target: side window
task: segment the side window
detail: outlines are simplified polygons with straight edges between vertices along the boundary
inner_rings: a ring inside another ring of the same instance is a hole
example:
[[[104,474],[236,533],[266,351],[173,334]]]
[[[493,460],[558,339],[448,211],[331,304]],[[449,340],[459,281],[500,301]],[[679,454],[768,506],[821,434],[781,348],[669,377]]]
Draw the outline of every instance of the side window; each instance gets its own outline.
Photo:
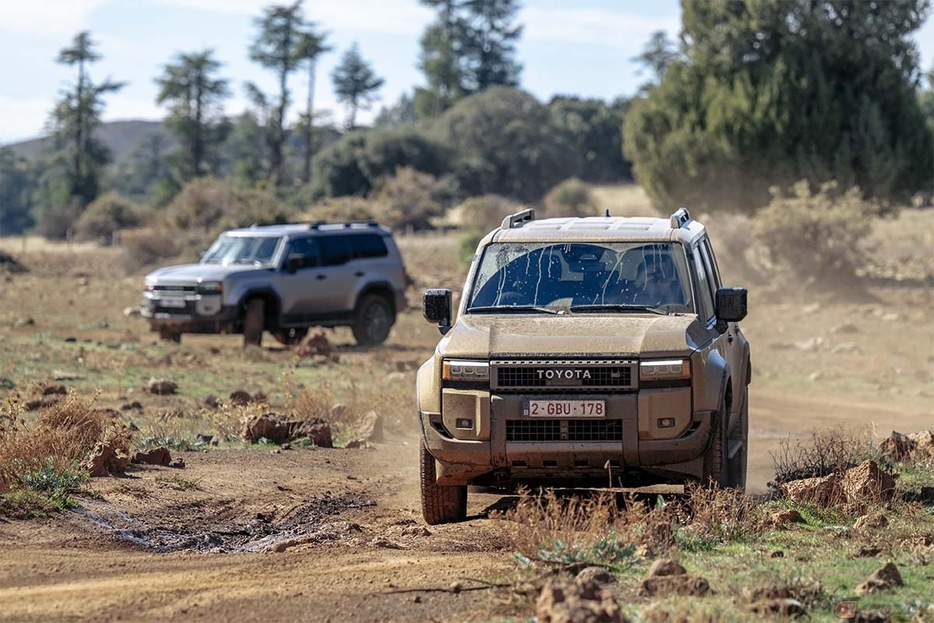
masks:
[[[383,237],[377,234],[358,234],[349,237],[354,248],[354,258],[374,258],[385,257],[389,254]]]
[[[700,319],[705,322],[709,322],[714,315],[714,304],[712,294],[711,285],[707,270],[703,260],[699,246],[693,250],[693,263],[697,281],[698,307],[698,314]]]
[[[297,269],[315,267],[319,265],[318,246],[314,238],[309,237],[305,238],[300,238],[292,241],[290,245],[288,254],[291,259],[294,256],[303,257],[296,267]]]
[[[717,264],[708,238],[704,238],[701,243],[700,246],[706,264],[710,275],[711,275],[714,292],[722,286],[722,284]]]
[[[347,235],[326,235],[318,238],[320,246],[322,266],[335,266],[344,264],[352,259],[352,252]]]

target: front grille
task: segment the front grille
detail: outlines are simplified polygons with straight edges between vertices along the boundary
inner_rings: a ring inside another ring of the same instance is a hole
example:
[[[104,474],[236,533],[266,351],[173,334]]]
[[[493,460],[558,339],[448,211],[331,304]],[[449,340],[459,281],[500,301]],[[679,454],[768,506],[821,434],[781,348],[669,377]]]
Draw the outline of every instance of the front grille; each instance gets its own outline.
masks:
[[[561,441],[561,422],[556,420],[507,420],[506,425],[506,441]]]
[[[506,442],[513,442],[529,441],[534,442],[557,441],[613,441],[622,440],[622,420],[588,420],[506,420]]]
[[[567,422],[568,428],[568,435],[567,439],[570,441],[609,441],[622,440],[622,420],[570,420]]]
[[[582,360],[524,361],[501,360],[492,362],[493,372],[493,389],[501,391],[523,391],[527,390],[572,392],[577,391],[612,390],[634,390],[636,361]]]
[[[174,292],[194,293],[197,289],[197,286],[193,284],[171,283],[163,283],[152,286],[153,291]]]

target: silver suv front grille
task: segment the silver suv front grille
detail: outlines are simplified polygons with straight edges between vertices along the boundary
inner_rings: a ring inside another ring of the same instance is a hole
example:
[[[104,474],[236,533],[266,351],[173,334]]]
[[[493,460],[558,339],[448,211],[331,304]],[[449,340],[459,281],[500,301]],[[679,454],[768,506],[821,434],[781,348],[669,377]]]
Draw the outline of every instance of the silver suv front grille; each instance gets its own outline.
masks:
[[[506,420],[506,442],[585,441],[615,441],[622,440],[622,420],[601,420],[584,419],[580,420]]]
[[[494,391],[517,392],[524,391],[547,392],[579,392],[636,390],[637,361],[631,360],[493,360],[491,364],[491,386]]]

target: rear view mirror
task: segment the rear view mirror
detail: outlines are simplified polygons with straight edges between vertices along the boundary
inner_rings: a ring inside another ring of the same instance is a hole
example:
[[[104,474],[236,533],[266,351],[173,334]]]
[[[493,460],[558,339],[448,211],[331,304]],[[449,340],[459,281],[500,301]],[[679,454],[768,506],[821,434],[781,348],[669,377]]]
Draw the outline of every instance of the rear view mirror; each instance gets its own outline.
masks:
[[[439,324],[439,331],[444,335],[451,329],[451,322],[452,294],[449,289],[429,289],[424,291],[423,298],[424,316],[428,322]]]
[[[718,329],[722,332],[726,330],[726,323],[731,322],[738,322],[745,318],[747,314],[747,290],[743,288],[719,288],[716,293],[716,313],[718,324]]]

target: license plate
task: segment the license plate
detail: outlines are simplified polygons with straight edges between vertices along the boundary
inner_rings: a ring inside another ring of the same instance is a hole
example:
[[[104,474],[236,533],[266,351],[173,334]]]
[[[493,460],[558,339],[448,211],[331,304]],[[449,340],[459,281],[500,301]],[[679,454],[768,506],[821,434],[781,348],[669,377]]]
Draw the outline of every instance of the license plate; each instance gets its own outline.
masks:
[[[187,302],[185,299],[177,298],[163,298],[158,300],[158,304],[160,307],[167,308],[183,309],[187,306]]]
[[[601,400],[527,400],[524,406],[524,415],[531,417],[561,418],[594,417],[606,417],[605,401]]]

